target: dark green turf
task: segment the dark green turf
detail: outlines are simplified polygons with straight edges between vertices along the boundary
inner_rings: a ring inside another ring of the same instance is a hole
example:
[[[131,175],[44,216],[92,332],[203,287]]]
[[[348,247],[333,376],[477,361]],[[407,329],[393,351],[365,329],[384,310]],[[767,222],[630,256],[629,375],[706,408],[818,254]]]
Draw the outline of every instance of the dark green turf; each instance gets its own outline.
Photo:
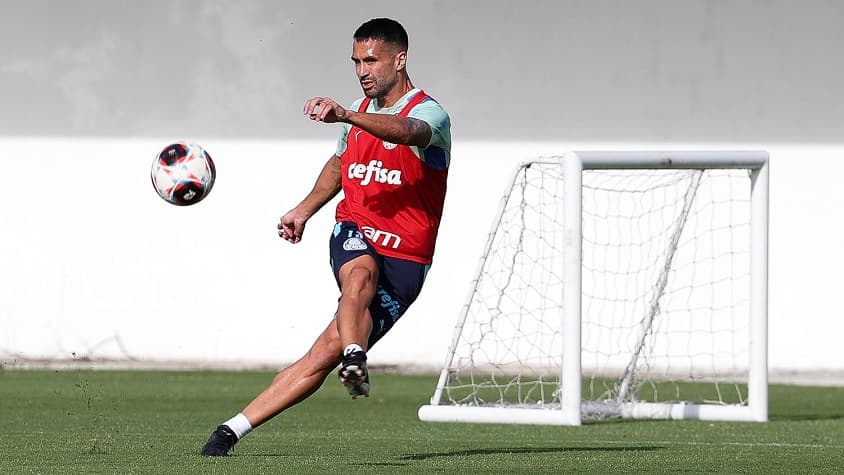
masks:
[[[436,379],[432,376],[404,376],[373,374],[373,397],[351,401],[333,378],[311,399],[259,428],[238,444],[234,457],[207,459],[197,453],[215,425],[236,413],[273,378],[271,373],[258,372],[42,371],[0,371],[0,473],[160,473],[164,474],[219,473],[256,474],[287,473],[786,473],[844,473],[844,388],[770,387],[770,423],[719,423],[684,421],[613,421],[587,424],[580,427],[549,427],[421,423],[416,416],[417,408],[428,401]]]

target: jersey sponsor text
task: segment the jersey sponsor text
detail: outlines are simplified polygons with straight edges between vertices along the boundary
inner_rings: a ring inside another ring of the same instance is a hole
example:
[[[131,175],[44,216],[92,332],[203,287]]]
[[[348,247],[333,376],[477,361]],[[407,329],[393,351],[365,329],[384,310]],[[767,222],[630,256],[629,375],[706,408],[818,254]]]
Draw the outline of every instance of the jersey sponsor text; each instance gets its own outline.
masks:
[[[349,179],[361,179],[360,186],[366,186],[373,180],[378,183],[384,183],[392,185],[401,185],[401,171],[382,168],[383,162],[376,160],[372,160],[366,165],[355,162],[348,165],[347,175]]]
[[[362,226],[361,229],[367,238],[374,243],[384,247],[390,247],[393,249],[397,249],[402,241],[401,237],[395,234],[386,231],[380,230],[367,226]]]

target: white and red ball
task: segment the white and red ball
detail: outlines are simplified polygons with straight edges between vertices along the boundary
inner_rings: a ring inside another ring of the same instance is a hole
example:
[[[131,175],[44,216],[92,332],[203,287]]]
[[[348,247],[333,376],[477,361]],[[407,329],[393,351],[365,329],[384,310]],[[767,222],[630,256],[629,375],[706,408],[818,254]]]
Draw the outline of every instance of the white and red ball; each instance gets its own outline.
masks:
[[[167,146],[157,155],[152,165],[151,174],[152,183],[159,196],[169,203],[180,206],[185,206],[195,204],[207,197],[213,187],[216,176],[216,169],[210,155],[199,145],[182,142],[177,142]]]

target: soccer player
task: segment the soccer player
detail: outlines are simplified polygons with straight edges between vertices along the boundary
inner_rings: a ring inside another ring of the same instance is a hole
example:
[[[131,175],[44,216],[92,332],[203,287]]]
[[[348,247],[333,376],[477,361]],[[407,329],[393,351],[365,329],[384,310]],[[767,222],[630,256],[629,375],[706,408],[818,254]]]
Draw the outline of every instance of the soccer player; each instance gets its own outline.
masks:
[[[366,351],[388,332],[418,296],[432,260],[445,197],[451,145],[450,119],[440,104],[412,84],[406,68],[408,41],[406,30],[395,20],[379,18],[364,22],[354,33],[352,60],[365,97],[354,102],[347,110],[328,97],[313,97],[304,103],[304,114],[312,121],[343,124],[336,152],[323,167],[311,192],[295,207],[279,219],[278,236],[294,244],[301,240],[307,220],[342,190],[343,198],[336,207],[336,223],[330,238],[330,263],[340,291],[339,304],[332,320],[303,357],[279,373],[269,386],[239,413],[216,428],[201,451],[206,456],[228,456],[236,442],[252,430],[315,392],[339,364],[338,377],[353,399],[370,394]]]

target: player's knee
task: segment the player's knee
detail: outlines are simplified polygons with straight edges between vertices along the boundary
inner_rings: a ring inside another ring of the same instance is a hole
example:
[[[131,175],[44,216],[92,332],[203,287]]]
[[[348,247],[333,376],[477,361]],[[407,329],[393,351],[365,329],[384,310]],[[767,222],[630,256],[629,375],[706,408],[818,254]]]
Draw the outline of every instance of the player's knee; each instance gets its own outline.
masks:
[[[341,351],[338,344],[337,348],[315,348],[310,351],[308,355],[310,362],[310,366],[317,371],[329,371],[338,365],[341,359]]]
[[[345,276],[342,283],[342,290],[343,294],[374,294],[374,290],[376,285],[377,276],[375,271],[365,266],[356,266],[349,271]]]
[[[317,370],[332,369],[339,363],[342,351],[341,342],[338,334],[336,335],[323,335],[317,343],[309,350],[304,359],[306,360],[308,366]]]

